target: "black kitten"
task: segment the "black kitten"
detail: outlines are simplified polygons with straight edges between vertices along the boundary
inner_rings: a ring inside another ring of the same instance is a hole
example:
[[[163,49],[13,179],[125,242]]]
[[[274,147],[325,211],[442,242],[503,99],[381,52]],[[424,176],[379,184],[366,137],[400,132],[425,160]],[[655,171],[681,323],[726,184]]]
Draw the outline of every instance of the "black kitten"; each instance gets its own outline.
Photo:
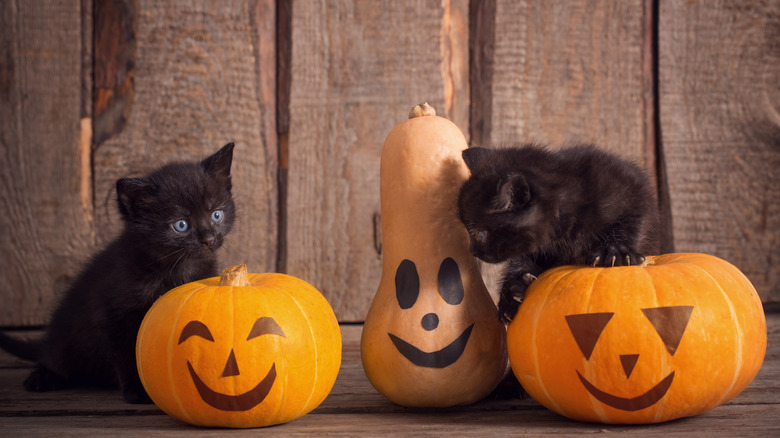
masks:
[[[507,323],[514,317],[528,284],[545,270],[562,265],[620,266],[643,263],[645,254],[657,252],[656,224],[658,213],[652,185],[640,167],[591,146],[574,146],[555,152],[543,147],[527,145],[520,147],[498,149],[472,148],[463,151],[463,157],[471,172],[470,178],[464,184],[459,195],[459,215],[471,235],[470,251],[477,257],[490,264],[510,260],[503,274],[499,302],[499,317]]]
[[[168,290],[188,282],[217,275],[216,250],[220,248],[235,219],[235,207],[232,199],[230,170],[234,144],[230,143],[201,162],[186,162],[169,164],[143,178],[122,178],[117,181],[118,206],[125,226],[121,235],[92,259],[67,292],[52,316],[45,337],[39,342],[20,341],[4,335],[0,336],[0,346],[19,357],[37,361],[38,365],[24,383],[29,391],[45,391],[78,386],[120,387],[125,400],[131,403],[146,403],[151,402],[139,379],[135,356],[136,337],[143,317],[156,299]]]

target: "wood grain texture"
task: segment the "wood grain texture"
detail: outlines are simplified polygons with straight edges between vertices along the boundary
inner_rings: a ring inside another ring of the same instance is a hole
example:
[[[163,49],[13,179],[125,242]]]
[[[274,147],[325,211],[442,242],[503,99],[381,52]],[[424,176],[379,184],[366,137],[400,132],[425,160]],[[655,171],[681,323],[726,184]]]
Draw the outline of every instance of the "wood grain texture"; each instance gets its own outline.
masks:
[[[592,142],[646,166],[654,173],[652,157],[647,157],[645,151],[646,144],[643,63],[645,6],[642,0],[620,1],[566,1],[496,0],[495,28],[492,81],[492,107],[488,142],[495,143],[536,141],[556,145],[572,141]]]
[[[238,220],[220,258],[224,265],[246,263],[252,272],[273,271],[275,263],[277,216],[277,152],[275,87],[276,81],[275,2],[271,0],[251,0],[236,2],[200,2],[172,3],[141,0],[135,3],[136,37],[133,102],[123,126],[94,151],[95,184],[99,241],[104,243],[115,235],[120,222],[115,207],[115,181],[120,177],[141,175],[168,161],[202,159],[230,141],[236,141],[232,171],[234,194],[238,208]]]
[[[1,289],[0,325],[39,325],[47,322],[49,311],[74,275],[94,244],[90,152],[91,125],[88,106],[82,102],[91,98],[83,92],[91,89],[90,72],[82,72],[89,66],[81,61],[90,55],[91,47],[83,36],[91,24],[90,4],[70,1],[0,1],[0,153],[2,164],[0,191],[0,278]]]
[[[689,2],[661,1],[660,6],[659,42],[660,72],[659,92],[662,139],[667,164],[676,250],[710,253],[725,259],[739,267],[753,283],[764,301],[780,301],[780,209],[780,66],[780,3],[757,1],[733,2]]]
[[[433,105],[440,115],[450,118],[466,133],[468,129],[468,9],[464,0],[439,2],[343,1],[293,2],[291,79],[287,216],[287,272],[310,282],[325,294],[341,321],[362,321],[378,285],[381,274],[381,256],[377,250],[375,218],[379,212],[379,156],[387,132],[406,118],[412,105],[426,101]]]

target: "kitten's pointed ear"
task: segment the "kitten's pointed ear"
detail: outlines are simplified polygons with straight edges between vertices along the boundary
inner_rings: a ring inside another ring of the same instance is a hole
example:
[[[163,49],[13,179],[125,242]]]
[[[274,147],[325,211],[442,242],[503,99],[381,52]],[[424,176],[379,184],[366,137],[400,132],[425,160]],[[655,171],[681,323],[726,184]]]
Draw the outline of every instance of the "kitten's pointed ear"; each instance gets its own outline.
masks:
[[[139,208],[144,204],[146,199],[154,194],[155,188],[154,184],[143,178],[122,178],[116,181],[116,186],[119,211],[124,218],[131,218],[139,214]]]
[[[470,147],[462,151],[462,156],[469,170],[473,171],[475,167],[490,155],[491,155],[493,151],[489,149],[480,147]]]
[[[493,207],[496,211],[508,211],[517,209],[523,206],[529,201],[531,196],[530,191],[530,187],[524,176],[520,174],[512,174],[500,182],[497,191],[496,197],[494,198]]]
[[[234,143],[230,142],[224,146],[218,151],[212,155],[204,159],[201,164],[205,168],[207,172],[213,175],[226,177],[230,177],[230,170],[232,162]]]

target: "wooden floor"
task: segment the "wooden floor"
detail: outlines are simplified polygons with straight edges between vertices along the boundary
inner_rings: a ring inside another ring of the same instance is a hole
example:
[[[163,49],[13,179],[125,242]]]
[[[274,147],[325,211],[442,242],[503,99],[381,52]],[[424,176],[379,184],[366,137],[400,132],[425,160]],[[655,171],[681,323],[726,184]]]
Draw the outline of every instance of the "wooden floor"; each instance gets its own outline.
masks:
[[[532,400],[484,401],[470,406],[441,410],[408,409],[392,404],[374,390],[363,373],[359,353],[360,325],[342,325],[344,344],[341,371],[332,392],[322,405],[308,415],[287,424],[261,429],[227,431],[218,429],[201,429],[174,420],[152,405],[132,405],[124,403],[117,391],[64,391],[52,393],[27,393],[22,388],[22,383],[30,369],[30,365],[0,352],[0,437],[36,436],[193,436],[238,435],[279,436],[407,436],[420,435],[467,436],[566,435],[623,432],[640,435],[715,436],[780,436],[780,312],[767,312],[769,340],[765,362],[757,377],[744,392],[728,403],[698,416],[657,425],[641,426],[616,426],[575,422],[554,414]]]

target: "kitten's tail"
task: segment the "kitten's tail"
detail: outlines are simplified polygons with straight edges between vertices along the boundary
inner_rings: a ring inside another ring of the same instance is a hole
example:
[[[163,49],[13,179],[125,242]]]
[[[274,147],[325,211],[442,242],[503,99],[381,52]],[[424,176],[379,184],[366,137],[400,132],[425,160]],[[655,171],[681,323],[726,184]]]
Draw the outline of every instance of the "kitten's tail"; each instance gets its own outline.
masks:
[[[41,345],[42,345],[40,341],[24,340],[17,339],[8,335],[0,330],[0,348],[19,358],[30,361],[36,361],[40,358]]]

